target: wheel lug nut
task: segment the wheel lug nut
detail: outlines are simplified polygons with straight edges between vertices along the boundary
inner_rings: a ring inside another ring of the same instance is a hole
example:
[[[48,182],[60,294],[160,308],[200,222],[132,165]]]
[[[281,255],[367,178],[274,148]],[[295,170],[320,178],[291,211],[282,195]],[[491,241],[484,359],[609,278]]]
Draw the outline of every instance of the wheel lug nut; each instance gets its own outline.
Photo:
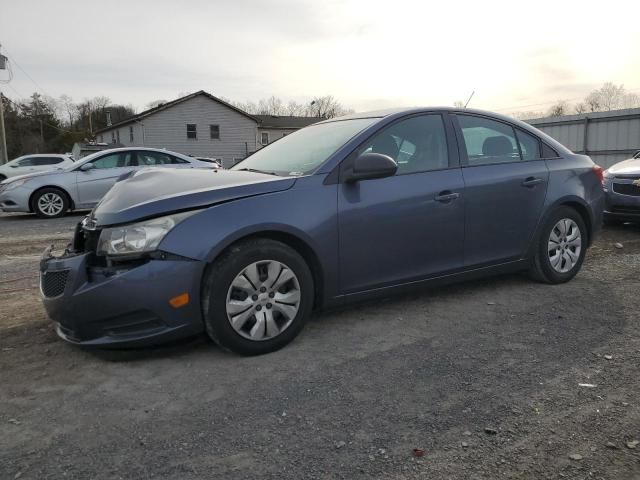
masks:
[[[270,292],[269,295],[270,298],[274,298],[275,294],[274,292]]]
[[[257,307],[256,305],[256,310],[259,311],[263,308],[261,307],[263,306],[259,305]]]
[[[266,286],[265,288],[264,286],[260,288],[260,292],[262,293],[266,292]]]
[[[272,304],[271,303],[267,303],[266,306],[267,309],[271,309],[272,308]]]
[[[251,295],[253,296],[251,297],[253,301],[259,300],[258,299],[258,295],[254,294],[255,295]]]

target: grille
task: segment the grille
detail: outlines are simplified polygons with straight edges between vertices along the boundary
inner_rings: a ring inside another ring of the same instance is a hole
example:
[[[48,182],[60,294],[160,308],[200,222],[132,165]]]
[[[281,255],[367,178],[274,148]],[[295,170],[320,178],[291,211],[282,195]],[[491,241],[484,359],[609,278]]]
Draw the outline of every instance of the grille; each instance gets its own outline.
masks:
[[[41,277],[41,287],[43,295],[48,298],[57,297],[63,294],[65,289],[69,270],[56,271],[44,272]]]
[[[620,194],[634,196],[640,196],[640,187],[632,184],[627,184],[613,183],[613,191]]]

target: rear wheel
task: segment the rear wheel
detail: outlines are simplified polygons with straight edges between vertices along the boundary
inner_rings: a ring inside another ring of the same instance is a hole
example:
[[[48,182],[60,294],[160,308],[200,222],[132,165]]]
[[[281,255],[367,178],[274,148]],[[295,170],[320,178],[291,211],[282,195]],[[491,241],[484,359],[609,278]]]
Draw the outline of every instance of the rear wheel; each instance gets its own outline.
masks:
[[[532,277],[540,281],[552,284],[563,283],[572,279],[578,272],[582,265],[586,251],[588,239],[585,224],[579,213],[571,207],[560,207],[552,213],[546,222],[539,239],[533,266],[531,270]]]
[[[243,355],[256,355],[271,352],[283,347],[296,337],[310,316],[314,295],[313,277],[306,262],[297,252],[281,242],[267,239],[256,239],[242,242],[234,246],[210,267],[205,275],[202,298],[205,324],[208,335],[222,347]]]
[[[36,215],[42,218],[55,218],[63,216],[69,208],[69,201],[66,193],[59,189],[55,188],[44,188],[35,194],[32,200],[32,208]]]

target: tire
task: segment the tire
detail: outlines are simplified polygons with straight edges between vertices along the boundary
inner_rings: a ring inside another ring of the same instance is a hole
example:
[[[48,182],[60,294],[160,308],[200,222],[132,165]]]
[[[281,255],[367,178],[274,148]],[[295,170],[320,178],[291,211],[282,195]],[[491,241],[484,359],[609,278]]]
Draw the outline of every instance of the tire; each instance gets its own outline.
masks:
[[[69,208],[69,198],[65,192],[57,188],[49,187],[51,188],[45,188],[36,192],[32,199],[32,209],[37,216],[41,218],[56,218],[64,216]]]
[[[588,233],[584,221],[579,213],[572,208],[563,206],[555,210],[547,219],[539,237],[532,268],[530,272],[531,277],[540,282],[551,284],[556,284],[568,282],[577,274],[581,267],[585,257],[588,241]],[[575,234],[576,228],[579,233],[579,251],[575,250],[576,240],[572,238]],[[560,225],[560,221],[564,221],[566,232],[563,237]],[[556,250],[549,250],[553,245],[557,245]],[[557,254],[561,256],[559,262]],[[561,240],[556,243],[556,239]]]
[[[1,182],[7,179],[8,178],[4,175],[0,174],[0,182]]]
[[[308,265],[300,254],[282,242],[268,239],[252,239],[235,244],[208,268],[204,276],[202,296],[205,327],[210,338],[223,348],[242,355],[258,355],[276,351],[291,342],[303,328],[312,311],[314,296],[314,280]]]

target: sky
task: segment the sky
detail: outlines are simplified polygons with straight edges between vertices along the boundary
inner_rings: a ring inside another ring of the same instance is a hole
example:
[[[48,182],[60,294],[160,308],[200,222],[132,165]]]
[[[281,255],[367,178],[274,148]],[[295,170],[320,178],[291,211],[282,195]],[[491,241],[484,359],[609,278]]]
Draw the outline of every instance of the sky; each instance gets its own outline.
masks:
[[[466,100],[475,90],[470,106],[503,112],[518,111],[545,111],[555,100],[577,100],[607,81],[620,84],[640,95],[640,27],[640,2],[636,0],[599,2],[562,0],[525,2],[520,1],[296,0],[171,0],[138,0],[98,2],[83,0],[1,0],[0,5],[0,51],[12,61],[14,79],[8,84],[0,84],[0,90],[13,99],[25,97],[37,90],[55,98],[65,93],[77,101],[98,95],[109,97],[114,103],[131,104],[141,111],[151,100],[170,100],[201,89],[235,101],[254,101],[274,95],[287,101],[308,102],[315,96],[332,95],[346,106],[361,111],[400,106],[447,105]]]

